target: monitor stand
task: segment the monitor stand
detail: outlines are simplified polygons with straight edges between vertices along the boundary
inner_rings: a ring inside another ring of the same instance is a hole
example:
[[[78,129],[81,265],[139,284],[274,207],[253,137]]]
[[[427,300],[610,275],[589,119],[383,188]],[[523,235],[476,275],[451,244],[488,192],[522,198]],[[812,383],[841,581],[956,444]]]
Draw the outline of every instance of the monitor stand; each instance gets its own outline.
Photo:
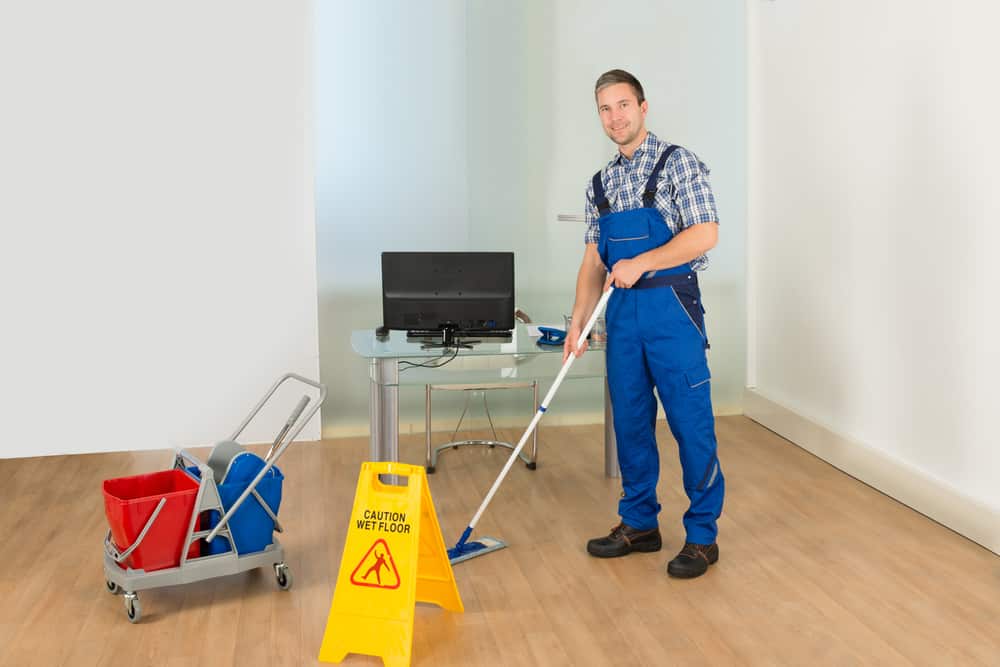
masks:
[[[479,343],[479,340],[462,340],[458,338],[458,330],[450,327],[445,327],[444,329],[438,330],[411,330],[407,332],[408,339],[413,338],[426,340],[421,346],[421,349],[448,349],[452,348],[473,349],[473,344]],[[426,341],[427,338],[438,338],[441,340],[434,340]]]

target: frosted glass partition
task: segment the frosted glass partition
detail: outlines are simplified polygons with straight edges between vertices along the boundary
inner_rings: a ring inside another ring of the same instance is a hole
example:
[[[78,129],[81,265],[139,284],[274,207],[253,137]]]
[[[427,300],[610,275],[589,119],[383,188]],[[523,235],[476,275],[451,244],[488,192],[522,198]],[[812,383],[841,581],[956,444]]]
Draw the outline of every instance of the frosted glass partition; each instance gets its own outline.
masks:
[[[711,270],[703,276],[717,412],[739,412],[745,372],[745,145],[746,141],[745,8],[741,0],[706,3],[641,1],[628,12],[616,14],[594,0],[540,2],[347,0],[318,3],[316,44],[317,152],[316,186],[321,374],[332,388],[323,426],[327,436],[367,433],[367,377],[365,363],[350,350],[350,330],[377,327],[381,318],[379,253],[384,250],[481,250],[514,252],[517,304],[537,321],[559,323],[572,306],[576,272],[582,255],[583,224],[557,222],[558,213],[582,214],[584,185],[591,174],[610,158],[615,148],[602,133],[593,103],[592,84],[600,72],[617,66],[632,70],[643,80],[650,105],[647,125],[661,136],[693,148],[711,167],[723,225],[720,245],[713,253]],[[575,381],[560,391],[559,408],[546,423],[599,422],[603,419],[603,386],[597,379]],[[415,387],[400,395],[400,432],[422,428],[423,394]],[[504,422],[520,425],[523,406],[499,394],[489,407]],[[636,39],[637,15],[645,26],[661,26],[669,39]]]

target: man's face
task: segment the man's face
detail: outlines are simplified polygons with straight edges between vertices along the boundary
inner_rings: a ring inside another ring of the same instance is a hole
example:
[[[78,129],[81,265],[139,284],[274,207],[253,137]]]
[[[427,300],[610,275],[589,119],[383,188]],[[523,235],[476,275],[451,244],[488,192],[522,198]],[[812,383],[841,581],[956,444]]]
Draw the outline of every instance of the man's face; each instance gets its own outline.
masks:
[[[634,142],[644,130],[644,121],[648,105],[646,101],[639,104],[637,96],[632,86],[626,83],[618,83],[601,88],[597,93],[597,102],[598,110],[605,132],[610,139],[620,146],[626,146]]]

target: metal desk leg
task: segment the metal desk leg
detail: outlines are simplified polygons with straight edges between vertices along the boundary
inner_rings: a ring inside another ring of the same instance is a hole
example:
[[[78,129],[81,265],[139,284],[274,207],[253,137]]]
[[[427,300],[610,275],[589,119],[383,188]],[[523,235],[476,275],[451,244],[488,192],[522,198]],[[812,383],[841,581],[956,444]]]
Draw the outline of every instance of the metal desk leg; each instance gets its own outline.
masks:
[[[605,437],[605,473],[607,478],[616,478],[620,477],[620,471],[617,454],[617,446],[613,418],[612,407],[609,389],[606,376],[604,386],[604,395],[605,413],[604,417]]]
[[[532,433],[532,450],[531,461],[529,468],[533,470],[537,468],[538,446],[538,424]],[[538,412],[539,404],[539,389],[538,380],[534,380],[532,383],[533,395],[533,415]]]
[[[369,405],[370,427],[370,456],[372,461],[398,461],[398,360],[394,358],[373,358],[370,362],[370,390]],[[394,475],[382,479],[388,483],[395,483]]]
[[[431,384],[425,385],[425,446],[426,450],[425,465],[426,472],[429,474],[433,473],[435,468],[434,463],[435,463],[433,454],[431,429],[432,423],[432,409]]]

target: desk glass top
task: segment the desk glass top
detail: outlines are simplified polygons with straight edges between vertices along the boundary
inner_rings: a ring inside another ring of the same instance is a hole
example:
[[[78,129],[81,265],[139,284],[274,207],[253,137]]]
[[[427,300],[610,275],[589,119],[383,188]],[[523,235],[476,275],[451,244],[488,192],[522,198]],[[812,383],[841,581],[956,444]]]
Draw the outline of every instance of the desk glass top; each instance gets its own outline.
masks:
[[[434,358],[452,354],[453,348],[445,350],[440,348],[422,349],[420,341],[407,340],[406,331],[391,331],[388,339],[384,341],[376,340],[374,329],[354,330],[351,336],[351,344],[354,352],[365,358]],[[562,353],[562,346],[545,346],[537,344],[538,337],[531,337],[525,326],[518,322],[509,339],[471,338],[480,342],[473,344],[471,349],[460,349],[458,356],[485,356],[530,355]]]
[[[440,368],[408,367],[406,373],[400,373],[400,384],[461,382],[507,382],[519,379],[552,379],[562,365],[562,346],[538,346],[536,337],[532,337],[524,325],[518,322],[509,342],[499,342],[495,339],[483,338],[470,349],[459,349],[457,357]],[[392,331],[386,341],[377,340],[373,329],[353,330],[351,337],[352,348],[359,356],[369,359],[411,359],[418,363],[425,363],[429,360],[451,357],[455,349],[422,349],[419,341],[407,340],[406,331]],[[593,348],[574,363],[568,377],[575,378],[602,377],[606,374],[603,350]]]

